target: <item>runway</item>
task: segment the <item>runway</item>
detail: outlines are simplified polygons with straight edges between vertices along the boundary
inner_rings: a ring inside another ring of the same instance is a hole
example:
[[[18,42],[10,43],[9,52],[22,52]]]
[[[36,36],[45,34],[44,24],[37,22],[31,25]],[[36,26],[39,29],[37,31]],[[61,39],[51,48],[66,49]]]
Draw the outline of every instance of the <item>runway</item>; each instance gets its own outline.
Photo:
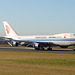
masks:
[[[9,51],[23,51],[36,52],[44,52],[57,53],[71,53],[75,54],[75,51],[69,50],[51,50],[53,51],[47,50],[35,50],[32,48],[0,48],[0,50]]]

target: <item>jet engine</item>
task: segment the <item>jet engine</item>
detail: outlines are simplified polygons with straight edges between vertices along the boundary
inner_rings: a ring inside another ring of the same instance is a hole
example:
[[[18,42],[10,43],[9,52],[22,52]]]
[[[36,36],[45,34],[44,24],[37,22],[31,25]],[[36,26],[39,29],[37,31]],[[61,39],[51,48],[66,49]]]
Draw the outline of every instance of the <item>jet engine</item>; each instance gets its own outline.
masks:
[[[40,47],[39,43],[34,43],[33,46],[35,49],[40,49]]]
[[[15,41],[12,41],[8,42],[8,44],[14,47],[17,47],[18,45],[19,44]]]

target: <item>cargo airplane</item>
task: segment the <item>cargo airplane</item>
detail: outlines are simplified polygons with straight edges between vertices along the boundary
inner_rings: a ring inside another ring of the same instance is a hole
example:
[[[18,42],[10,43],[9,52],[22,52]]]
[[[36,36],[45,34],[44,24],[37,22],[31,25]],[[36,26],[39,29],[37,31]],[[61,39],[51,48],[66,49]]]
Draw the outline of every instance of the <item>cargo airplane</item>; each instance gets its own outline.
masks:
[[[23,45],[28,44],[32,45],[35,49],[35,50],[39,50],[43,49],[43,51],[46,46],[48,50],[52,50],[52,46],[59,46],[63,48],[67,48],[69,46],[74,46],[73,50],[75,50],[75,33],[65,33],[53,35],[40,35],[26,36],[22,36],[18,35],[6,21],[3,22],[6,34],[6,36],[2,37],[6,40],[4,41],[7,41],[9,45],[17,47],[19,45]]]

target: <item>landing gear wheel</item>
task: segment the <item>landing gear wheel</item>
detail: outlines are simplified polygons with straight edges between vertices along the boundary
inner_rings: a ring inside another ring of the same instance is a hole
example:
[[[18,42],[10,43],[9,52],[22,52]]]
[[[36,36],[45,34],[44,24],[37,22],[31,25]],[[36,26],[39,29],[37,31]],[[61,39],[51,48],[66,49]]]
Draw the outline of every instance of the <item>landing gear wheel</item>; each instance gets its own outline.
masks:
[[[40,50],[40,48],[35,48],[35,50]]]
[[[75,51],[75,49],[72,50]]]
[[[35,48],[35,50],[44,50],[44,48],[42,47],[37,47],[39,48]]]
[[[41,50],[44,50],[44,48],[41,48]]]
[[[73,48],[73,51],[75,51],[75,45]]]
[[[46,49],[52,51],[52,48],[51,48]]]

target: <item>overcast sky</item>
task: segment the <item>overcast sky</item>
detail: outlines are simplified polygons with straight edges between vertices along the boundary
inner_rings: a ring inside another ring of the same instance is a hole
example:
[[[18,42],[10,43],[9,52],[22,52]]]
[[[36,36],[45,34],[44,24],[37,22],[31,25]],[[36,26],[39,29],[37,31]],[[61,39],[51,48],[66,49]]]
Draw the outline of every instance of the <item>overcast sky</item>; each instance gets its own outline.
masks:
[[[5,33],[3,25],[3,21],[7,21],[14,29],[18,34],[23,35],[30,35],[34,34],[32,35],[41,34],[49,34],[64,33],[71,33],[73,32],[74,34],[75,30],[75,0],[0,0],[0,35],[5,35]]]

